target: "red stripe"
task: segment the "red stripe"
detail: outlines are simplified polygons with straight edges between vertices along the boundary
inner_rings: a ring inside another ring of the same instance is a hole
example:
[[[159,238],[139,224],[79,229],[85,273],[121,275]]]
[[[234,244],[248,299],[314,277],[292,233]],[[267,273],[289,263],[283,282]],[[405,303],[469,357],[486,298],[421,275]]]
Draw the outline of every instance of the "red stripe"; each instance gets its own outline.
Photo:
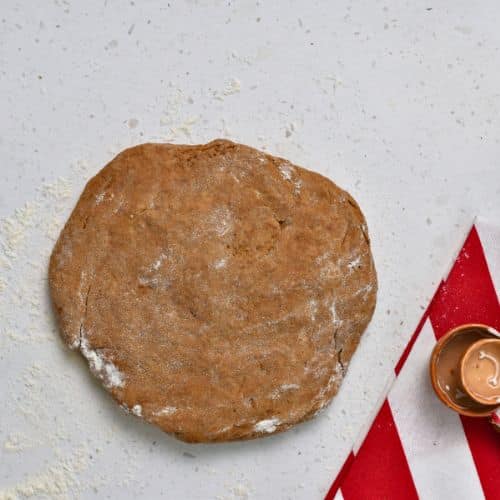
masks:
[[[446,281],[441,285],[429,311],[431,320],[436,337],[439,338],[452,328],[464,323],[483,323],[500,329],[500,307],[479,237],[475,227],[473,227]],[[500,438],[486,418],[482,419],[467,417],[461,417],[462,423],[481,483],[486,498],[499,498],[500,486]]]
[[[325,495],[325,500],[333,500],[342,483],[355,459],[355,455],[351,452],[348,457],[343,466],[329,490],[326,496]]]
[[[418,498],[406,457],[399,437],[389,405],[386,399],[380,410],[356,457],[342,483],[341,490],[345,500],[364,500],[388,498],[409,500]]]
[[[438,339],[452,328],[465,323],[484,323],[499,329],[500,325],[500,307],[484,255],[481,242],[474,226],[470,232],[464,245],[446,281],[440,287],[429,309],[432,324]]]
[[[481,483],[485,497],[492,500],[500,498],[500,436],[495,430],[492,424],[488,422],[486,418],[482,418],[484,419],[461,416],[462,423]]]

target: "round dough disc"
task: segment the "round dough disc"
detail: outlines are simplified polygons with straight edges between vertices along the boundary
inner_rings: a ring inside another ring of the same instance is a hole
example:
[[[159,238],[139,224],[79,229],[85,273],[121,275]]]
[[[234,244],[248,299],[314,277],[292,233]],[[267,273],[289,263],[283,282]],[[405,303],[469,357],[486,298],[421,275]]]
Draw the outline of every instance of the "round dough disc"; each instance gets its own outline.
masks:
[[[53,250],[49,273],[51,294],[65,344],[83,353],[92,371],[121,406],[183,440],[193,442],[220,441],[251,438],[284,430],[318,413],[337,392],[349,361],[374,310],[377,284],[364,217],[352,197],[323,176],[243,145],[217,140],[205,145],[146,144],[124,150],[88,183]]]

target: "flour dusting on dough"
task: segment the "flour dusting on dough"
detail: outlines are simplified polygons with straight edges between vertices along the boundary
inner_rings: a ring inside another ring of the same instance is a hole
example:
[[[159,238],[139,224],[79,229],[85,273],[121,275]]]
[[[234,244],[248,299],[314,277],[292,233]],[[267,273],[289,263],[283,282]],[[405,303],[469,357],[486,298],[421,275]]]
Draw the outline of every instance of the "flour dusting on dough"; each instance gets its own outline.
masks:
[[[271,399],[277,399],[281,397],[285,392],[296,390],[300,388],[300,384],[290,383],[288,384],[283,384],[276,389],[271,393]]]
[[[105,196],[105,192],[102,192],[98,194],[95,199],[95,204],[98,205],[103,201]]]
[[[313,322],[316,321],[316,317],[318,310],[318,304],[317,300],[313,299],[312,298],[309,302],[310,317]]]
[[[338,314],[336,308],[336,304],[335,300],[333,300],[331,305],[330,310],[332,317],[333,324],[336,326],[340,326],[343,322],[343,320],[339,319]]]
[[[278,425],[280,424],[280,420],[278,418],[272,417],[274,418],[262,420],[256,423],[253,429],[257,432],[267,433],[271,433],[275,431]]]
[[[357,290],[358,291],[354,293],[354,296],[359,296],[357,295],[363,294],[363,298],[366,299],[367,295],[372,291],[373,287],[371,284],[369,284],[367,285],[362,287]]]
[[[349,262],[347,266],[350,272],[351,271],[359,266],[359,265],[361,261],[361,256],[358,255],[356,258]]]
[[[142,406],[138,404],[137,404],[133,406],[131,410],[132,413],[137,416],[140,417],[142,416]]]
[[[156,416],[168,416],[173,414],[177,412],[177,408],[173,406],[165,406],[165,407],[153,413]]]
[[[218,207],[210,215],[209,219],[217,235],[221,237],[228,233],[233,227],[233,219],[231,211],[226,207]]]
[[[124,376],[112,362],[106,359],[102,353],[92,349],[89,346],[88,341],[83,335],[80,342],[80,350],[89,363],[89,366],[93,373],[103,381],[106,388],[123,387],[124,383]]]
[[[289,165],[286,164],[286,163],[282,163],[284,164],[279,165],[279,169],[282,176],[284,180],[291,181],[292,179],[292,175],[294,172],[294,168]]]
[[[224,258],[217,260],[214,264],[214,268],[216,269],[220,269],[225,267],[227,263],[227,259],[225,258]]]

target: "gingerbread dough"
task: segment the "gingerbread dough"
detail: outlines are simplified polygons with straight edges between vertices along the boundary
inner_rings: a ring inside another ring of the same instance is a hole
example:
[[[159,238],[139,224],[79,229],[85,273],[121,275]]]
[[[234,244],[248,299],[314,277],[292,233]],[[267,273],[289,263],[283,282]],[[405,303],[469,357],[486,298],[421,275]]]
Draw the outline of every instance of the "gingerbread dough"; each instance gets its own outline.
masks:
[[[51,293],[63,340],[71,348],[81,351],[92,371],[121,406],[183,440],[193,442],[221,441],[251,438],[281,431],[318,413],[337,392],[349,361],[374,310],[377,284],[364,217],[352,197],[325,177],[243,145],[217,140],[205,145],[146,144],[124,150],[88,183],[61,234],[51,257],[49,275]]]

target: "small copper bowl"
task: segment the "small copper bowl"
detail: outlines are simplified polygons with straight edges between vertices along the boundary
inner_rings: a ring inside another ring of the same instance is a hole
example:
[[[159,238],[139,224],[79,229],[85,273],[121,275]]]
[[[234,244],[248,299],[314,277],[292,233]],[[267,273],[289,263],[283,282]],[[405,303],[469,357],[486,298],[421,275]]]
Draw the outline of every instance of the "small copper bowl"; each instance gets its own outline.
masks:
[[[460,365],[462,357],[468,347],[478,340],[485,338],[498,338],[496,331],[487,325],[479,324],[465,324],[452,329],[439,339],[432,352],[429,365],[431,382],[434,390],[439,399],[447,406],[462,415],[474,417],[482,417],[489,416],[499,405],[482,405],[468,396],[461,383],[460,372]],[[447,375],[453,383],[447,384],[442,381]],[[441,362],[441,368],[437,369]],[[448,366],[444,367],[446,362]]]

